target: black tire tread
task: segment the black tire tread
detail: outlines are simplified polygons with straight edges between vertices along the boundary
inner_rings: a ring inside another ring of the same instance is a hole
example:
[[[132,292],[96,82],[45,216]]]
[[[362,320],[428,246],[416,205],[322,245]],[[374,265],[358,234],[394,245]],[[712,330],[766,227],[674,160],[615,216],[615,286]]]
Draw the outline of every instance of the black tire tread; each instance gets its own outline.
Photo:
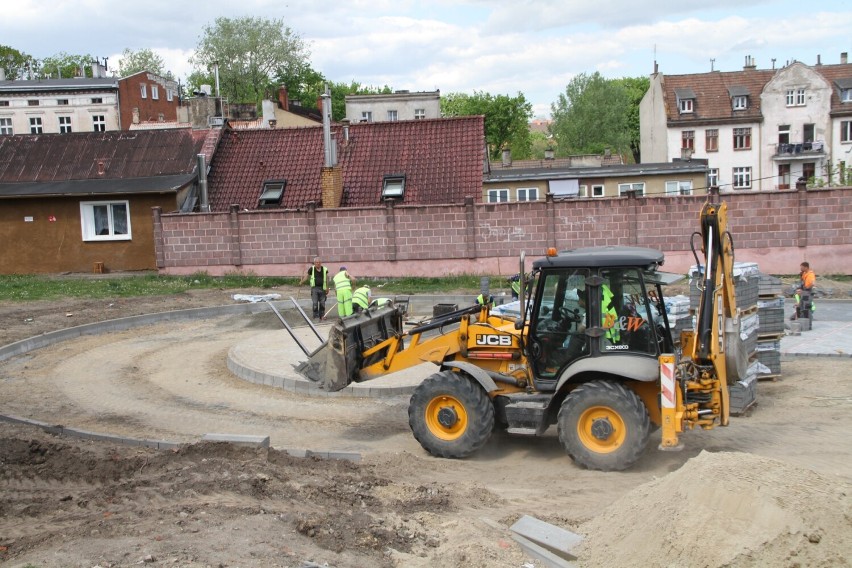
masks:
[[[579,386],[568,394],[561,406],[558,415],[558,434],[560,441],[567,452],[577,464],[591,470],[608,471],[620,471],[626,469],[637,461],[646,448],[650,434],[650,419],[645,405],[637,394],[619,382],[611,381],[594,381]],[[605,405],[618,411],[628,428],[628,438],[621,448],[612,453],[602,454],[594,452],[584,445],[576,434],[576,419],[582,410],[592,405]],[[619,410],[619,405],[624,407]]]
[[[471,454],[483,446],[488,440],[494,428],[495,416],[493,404],[482,387],[470,377],[450,371],[441,371],[430,376],[417,387],[411,397],[408,410],[410,427],[415,438],[427,452],[435,456],[446,458],[462,458]],[[467,431],[457,440],[447,441],[436,438],[429,430],[424,417],[426,407],[434,398],[445,394],[453,396],[463,403],[469,418]]]

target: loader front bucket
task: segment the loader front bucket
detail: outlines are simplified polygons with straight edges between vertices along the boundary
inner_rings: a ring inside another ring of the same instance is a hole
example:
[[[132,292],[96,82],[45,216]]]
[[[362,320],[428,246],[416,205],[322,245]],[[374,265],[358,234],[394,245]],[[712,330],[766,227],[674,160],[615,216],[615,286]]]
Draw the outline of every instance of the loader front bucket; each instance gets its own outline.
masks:
[[[310,355],[308,360],[295,368],[301,374],[310,380],[318,383],[322,389],[333,392],[341,390],[354,381],[358,382],[360,369],[375,362],[384,356],[383,352],[377,353],[364,360],[363,352],[394,336],[401,336],[403,332],[403,312],[398,306],[371,309],[343,318],[331,327],[326,341]]]

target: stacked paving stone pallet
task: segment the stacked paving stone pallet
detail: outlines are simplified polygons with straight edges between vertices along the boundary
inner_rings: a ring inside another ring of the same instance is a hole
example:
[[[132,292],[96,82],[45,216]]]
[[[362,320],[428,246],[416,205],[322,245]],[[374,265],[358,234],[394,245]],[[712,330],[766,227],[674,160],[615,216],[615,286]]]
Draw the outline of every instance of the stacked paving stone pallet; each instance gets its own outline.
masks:
[[[756,263],[735,262],[733,271],[736,297],[741,319],[741,336],[749,358],[749,364],[746,376],[729,387],[731,415],[741,415],[756,402],[756,387],[761,367],[757,356],[760,334],[759,294],[760,272]],[[703,266],[700,271],[694,264],[689,271],[690,285],[690,308],[693,313],[697,310],[701,294],[699,286],[703,278]],[[781,314],[781,324],[783,332],[783,313]]]
[[[760,323],[758,339],[756,349],[756,359],[759,364],[758,379],[773,379],[780,378],[781,372],[780,339],[784,334],[785,323],[784,318],[784,300],[781,281],[777,278],[761,274],[759,284],[758,314]]]

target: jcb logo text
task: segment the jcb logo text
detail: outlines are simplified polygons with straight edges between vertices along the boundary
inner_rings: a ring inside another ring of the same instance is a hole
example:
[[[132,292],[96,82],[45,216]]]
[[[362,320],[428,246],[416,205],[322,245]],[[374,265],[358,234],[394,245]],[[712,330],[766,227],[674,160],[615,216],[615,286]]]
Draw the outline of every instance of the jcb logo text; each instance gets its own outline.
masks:
[[[486,334],[476,335],[476,345],[491,346],[512,346],[512,337],[507,335]]]

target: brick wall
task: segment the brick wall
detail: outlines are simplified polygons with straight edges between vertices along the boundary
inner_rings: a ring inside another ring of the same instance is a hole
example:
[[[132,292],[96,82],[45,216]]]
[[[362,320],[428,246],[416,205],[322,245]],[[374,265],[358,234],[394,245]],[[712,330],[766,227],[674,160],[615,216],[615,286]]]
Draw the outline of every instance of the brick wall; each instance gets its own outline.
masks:
[[[300,275],[315,255],[331,267],[344,263],[355,276],[430,276],[454,274],[510,274],[518,271],[517,257],[523,250],[529,258],[541,256],[550,245],[561,249],[607,245],[645,246],[665,251],[667,270],[684,273],[695,262],[690,249],[690,234],[700,230],[698,219],[705,196],[675,196],[671,197],[615,198],[484,204],[468,199],[465,204],[428,206],[386,205],[366,208],[242,211],[235,209],[227,213],[164,214],[155,209],[155,240],[158,268],[167,274],[188,274],[202,270],[215,275],[240,270],[262,275]],[[852,187],[802,191],[791,190],[723,195],[738,261],[757,262],[763,272],[773,274],[797,274],[799,261],[808,259],[819,274],[852,274]]]

